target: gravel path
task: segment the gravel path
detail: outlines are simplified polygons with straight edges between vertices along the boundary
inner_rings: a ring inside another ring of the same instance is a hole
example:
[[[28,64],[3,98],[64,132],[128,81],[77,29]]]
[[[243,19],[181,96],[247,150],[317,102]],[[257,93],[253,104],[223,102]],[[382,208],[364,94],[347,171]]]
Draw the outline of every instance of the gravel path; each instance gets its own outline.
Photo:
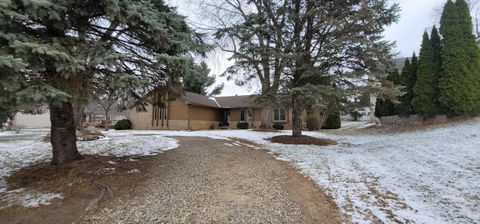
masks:
[[[179,137],[181,145],[178,149],[169,151],[158,156],[151,170],[142,172],[150,178],[127,195],[122,195],[108,201],[95,213],[86,216],[78,223],[340,223],[338,210],[330,198],[326,197],[324,193],[285,162],[279,162],[263,150],[253,149],[247,145],[231,141],[202,138]]]

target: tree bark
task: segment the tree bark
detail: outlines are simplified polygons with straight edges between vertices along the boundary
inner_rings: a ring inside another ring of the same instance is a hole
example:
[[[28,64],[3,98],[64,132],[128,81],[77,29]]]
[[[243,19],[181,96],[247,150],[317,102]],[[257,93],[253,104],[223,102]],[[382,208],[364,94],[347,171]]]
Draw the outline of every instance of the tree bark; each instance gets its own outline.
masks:
[[[108,118],[109,114],[109,109],[106,109],[105,112],[105,131],[109,131],[109,121],[110,119]]]
[[[77,149],[76,142],[76,129],[75,125],[73,108],[71,102],[65,102],[57,104],[51,103],[50,106],[51,134],[51,139],[52,149],[53,155],[51,165],[59,165],[68,163],[73,161],[82,159],[83,158]]]
[[[293,103],[292,122],[292,135],[293,137],[297,137],[302,136],[302,125],[303,127],[302,120],[302,112],[300,103],[293,97]]]
[[[272,113],[273,111],[272,107],[268,106],[267,106],[263,108],[261,114],[261,126],[262,128],[266,128],[268,129],[272,128],[272,123],[273,117]]]
[[[78,101],[72,103],[74,118],[75,126],[77,130],[83,130],[84,123],[84,119],[86,103],[82,102],[81,103],[79,99]]]

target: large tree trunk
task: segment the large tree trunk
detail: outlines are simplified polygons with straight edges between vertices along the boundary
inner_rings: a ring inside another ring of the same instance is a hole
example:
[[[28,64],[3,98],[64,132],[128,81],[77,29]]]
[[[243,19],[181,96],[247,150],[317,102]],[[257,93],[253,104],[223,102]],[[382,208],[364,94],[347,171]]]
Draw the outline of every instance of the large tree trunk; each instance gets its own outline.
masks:
[[[266,128],[268,129],[272,128],[273,114],[273,110],[271,106],[267,106],[263,108],[261,114],[261,126],[262,128]]]
[[[84,119],[86,103],[79,100],[76,101],[72,103],[74,118],[75,126],[77,130],[83,130],[84,123]]]
[[[53,155],[51,164],[56,165],[65,164],[73,161],[83,159],[77,149],[76,142],[76,132],[73,109],[71,102],[65,102],[58,104],[50,104],[51,135],[51,140]]]
[[[303,127],[302,120],[302,113],[301,106],[299,102],[293,98],[293,104],[292,123],[292,136],[297,137],[302,136],[302,131]]]

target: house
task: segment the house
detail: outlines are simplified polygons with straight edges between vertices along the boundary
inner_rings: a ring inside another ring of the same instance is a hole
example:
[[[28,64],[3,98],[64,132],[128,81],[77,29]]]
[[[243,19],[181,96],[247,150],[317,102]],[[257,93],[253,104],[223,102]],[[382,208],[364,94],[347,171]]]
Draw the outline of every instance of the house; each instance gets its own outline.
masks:
[[[231,96],[219,97],[210,97],[190,92],[184,92],[183,95],[172,101],[164,101],[154,106],[151,104],[147,106],[142,110],[140,106],[134,105],[129,111],[129,116],[133,129],[142,130],[195,130],[206,129],[229,128],[237,128],[237,123],[248,123],[249,128],[258,128],[261,124],[262,112],[263,108],[254,104],[256,95]],[[273,124],[283,124],[285,129],[291,129],[292,125],[292,110],[285,106],[279,106],[274,108],[272,114]]]
[[[15,114],[13,119],[11,122],[11,127],[18,128],[50,128],[51,124],[50,120],[50,116],[49,109],[45,108],[43,111],[43,113],[33,114],[19,112]]]
[[[108,122],[110,126],[114,125],[117,121],[128,118],[129,112],[126,110],[120,112],[118,103],[114,103],[111,105],[107,117],[107,114],[104,106],[102,106],[99,102],[95,101],[90,101],[86,107],[84,113],[84,125],[86,126],[105,127],[105,123]]]
[[[109,125],[113,125],[119,120],[128,118],[128,111],[119,111],[117,103],[112,105],[107,119],[105,111],[98,103],[91,101],[86,107],[84,111],[85,115],[84,120],[84,125],[88,126],[90,125],[95,126],[99,126],[104,127],[106,121],[108,120]],[[39,110],[35,110],[35,113],[29,113],[17,112],[11,122],[11,127],[16,128],[50,128],[51,124],[50,119],[50,114],[48,106],[44,105],[39,107],[38,106]]]

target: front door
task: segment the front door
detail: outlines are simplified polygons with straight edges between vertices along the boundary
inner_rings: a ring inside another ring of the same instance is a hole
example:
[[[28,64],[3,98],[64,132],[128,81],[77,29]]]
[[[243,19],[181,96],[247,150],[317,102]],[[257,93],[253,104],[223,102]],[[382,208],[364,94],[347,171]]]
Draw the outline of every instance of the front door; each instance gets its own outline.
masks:
[[[221,126],[229,126],[230,118],[230,109],[222,109],[222,121]]]

